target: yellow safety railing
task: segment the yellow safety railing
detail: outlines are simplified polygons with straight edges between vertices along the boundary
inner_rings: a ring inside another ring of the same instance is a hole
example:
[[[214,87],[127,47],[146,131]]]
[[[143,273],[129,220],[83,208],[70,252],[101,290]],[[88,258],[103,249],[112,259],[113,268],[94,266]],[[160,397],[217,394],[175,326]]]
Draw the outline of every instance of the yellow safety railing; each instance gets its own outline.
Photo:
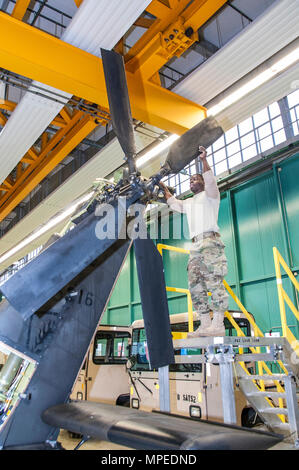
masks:
[[[242,303],[225,280],[223,280],[223,284],[228,292],[240,309],[252,327],[255,336],[264,337],[264,335],[255,322],[251,314],[246,309]],[[193,312],[191,295],[188,289],[179,289],[170,287],[166,287],[166,291],[183,292],[188,296],[188,315],[189,331],[193,331]],[[190,250],[183,249],[168,245],[162,244],[157,244],[157,248],[162,257],[163,250],[173,251],[186,254],[190,254]],[[264,372],[269,375],[273,375],[270,369],[264,361],[258,361],[258,369],[259,375],[264,375]],[[245,336],[244,332],[242,331],[228,311],[226,311],[225,315],[236,330],[238,336]],[[173,338],[176,339],[186,338],[187,333],[181,333],[177,332],[173,334]],[[278,392],[284,392],[284,389],[278,381],[274,381]],[[281,361],[277,361],[277,362],[286,375],[288,372],[284,365]],[[251,374],[247,369],[244,362],[239,362],[244,371],[249,375]],[[249,347],[249,349],[254,353],[260,353],[260,348]],[[263,391],[265,388],[264,382],[261,380],[259,389]],[[279,407],[283,408],[283,399],[279,397]],[[285,422],[285,415],[278,415],[282,422]],[[271,401],[266,398],[269,404],[274,407]]]
[[[263,334],[254,321],[253,318],[247,311],[225,280],[223,280],[223,283],[226,288],[228,292],[242,311],[250,323],[253,329],[255,336],[263,336]],[[189,327],[189,331],[194,331],[193,324],[193,312],[191,296],[189,289],[182,289],[170,287],[166,287],[166,291],[181,292],[185,293],[188,297],[188,313]],[[172,251],[185,254],[190,254],[190,250],[185,249],[163,244],[157,244],[157,249],[162,257],[163,250]],[[225,312],[226,317],[230,320],[232,318],[229,312]],[[209,292],[208,295],[212,295]],[[187,334],[186,332],[185,338]]]
[[[278,295],[280,311],[283,336],[287,339],[298,356],[299,356],[299,342],[294,335],[290,329],[287,324],[285,304],[285,301],[293,313],[299,322],[299,312],[290,299],[283,287],[282,281],[281,270],[280,266],[282,266],[298,293],[299,291],[299,284],[292,272],[276,247],[273,247],[274,262],[275,266]]]
[[[189,290],[187,289],[171,287],[166,287],[166,291],[181,293],[186,294],[187,298],[188,314],[188,331],[194,331],[193,322],[193,312],[191,295]],[[173,335],[174,339],[182,339],[187,336],[185,335],[188,333],[173,332]]]
[[[167,291],[181,293],[185,294],[187,296],[188,316],[188,332],[194,332],[193,319],[193,311],[191,295],[189,289],[172,287],[167,286],[166,289]],[[187,254],[191,251],[171,246],[162,244],[157,244],[157,248],[161,256],[163,249],[170,251],[172,251]],[[181,332],[172,332],[173,339],[182,339],[187,337],[187,333]]]

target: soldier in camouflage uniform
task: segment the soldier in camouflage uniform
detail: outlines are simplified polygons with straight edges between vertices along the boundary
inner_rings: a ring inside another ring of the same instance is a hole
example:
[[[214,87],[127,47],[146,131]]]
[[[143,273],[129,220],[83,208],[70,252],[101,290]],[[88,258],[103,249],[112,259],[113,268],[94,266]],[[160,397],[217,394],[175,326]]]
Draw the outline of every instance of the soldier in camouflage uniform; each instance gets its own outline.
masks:
[[[188,282],[194,310],[200,314],[207,315],[211,309],[215,313],[225,312],[228,307],[228,295],[223,283],[223,279],[227,273],[227,261],[224,252],[224,245],[219,237],[212,236],[205,238],[201,241],[192,244],[188,265]],[[210,298],[208,293],[211,294]]]
[[[188,281],[194,310],[199,314],[200,326],[195,332],[189,333],[187,337],[208,336],[225,336],[224,322],[224,313],[228,307],[228,294],[222,282],[227,273],[227,262],[224,250],[224,245],[221,240],[217,223],[220,200],[220,196],[216,180],[208,164],[206,151],[203,147],[199,147],[200,155],[203,165],[203,174],[193,175],[190,180],[190,188],[195,197],[183,201],[176,199],[165,187],[165,196],[169,205],[173,210],[186,213],[187,217],[192,244],[188,266]],[[213,321],[210,317],[209,311],[213,310]],[[209,293],[211,294],[209,302]]]

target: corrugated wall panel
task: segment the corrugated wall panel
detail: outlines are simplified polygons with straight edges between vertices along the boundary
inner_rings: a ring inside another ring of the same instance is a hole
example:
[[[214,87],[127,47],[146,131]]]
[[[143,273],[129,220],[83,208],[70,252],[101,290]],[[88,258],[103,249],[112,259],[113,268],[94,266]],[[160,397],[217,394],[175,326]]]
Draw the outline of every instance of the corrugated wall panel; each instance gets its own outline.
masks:
[[[231,260],[230,267],[228,275],[226,279],[229,285],[235,285],[238,278],[238,273],[237,260],[234,255],[234,230],[232,224],[232,219],[231,198],[229,192],[225,192],[222,196],[220,205],[218,222],[221,229],[221,235],[223,242],[225,245],[225,250],[227,257]]]

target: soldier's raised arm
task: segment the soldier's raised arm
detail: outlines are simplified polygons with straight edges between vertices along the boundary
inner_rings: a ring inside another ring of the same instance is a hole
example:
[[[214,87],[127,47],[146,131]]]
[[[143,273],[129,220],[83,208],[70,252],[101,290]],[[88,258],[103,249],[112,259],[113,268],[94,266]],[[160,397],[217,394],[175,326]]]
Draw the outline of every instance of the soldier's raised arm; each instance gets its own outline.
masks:
[[[205,183],[205,191],[207,196],[214,199],[220,199],[220,195],[216,179],[211,169],[207,160],[207,153],[205,148],[201,146],[199,148],[200,153],[200,157],[203,165],[203,171],[202,175]]]

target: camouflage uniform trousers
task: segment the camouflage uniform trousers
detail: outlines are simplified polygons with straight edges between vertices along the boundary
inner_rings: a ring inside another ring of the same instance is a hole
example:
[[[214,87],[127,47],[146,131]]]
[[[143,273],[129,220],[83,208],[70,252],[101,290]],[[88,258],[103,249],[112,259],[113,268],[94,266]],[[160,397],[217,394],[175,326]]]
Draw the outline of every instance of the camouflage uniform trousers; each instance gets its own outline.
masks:
[[[219,237],[210,236],[192,244],[187,270],[188,270],[188,278],[189,288],[193,304],[193,309],[200,314],[208,314],[211,309],[215,313],[224,313],[228,308],[228,294],[222,282],[227,273],[227,260],[224,251],[225,246]],[[209,301],[208,291],[212,294]]]

